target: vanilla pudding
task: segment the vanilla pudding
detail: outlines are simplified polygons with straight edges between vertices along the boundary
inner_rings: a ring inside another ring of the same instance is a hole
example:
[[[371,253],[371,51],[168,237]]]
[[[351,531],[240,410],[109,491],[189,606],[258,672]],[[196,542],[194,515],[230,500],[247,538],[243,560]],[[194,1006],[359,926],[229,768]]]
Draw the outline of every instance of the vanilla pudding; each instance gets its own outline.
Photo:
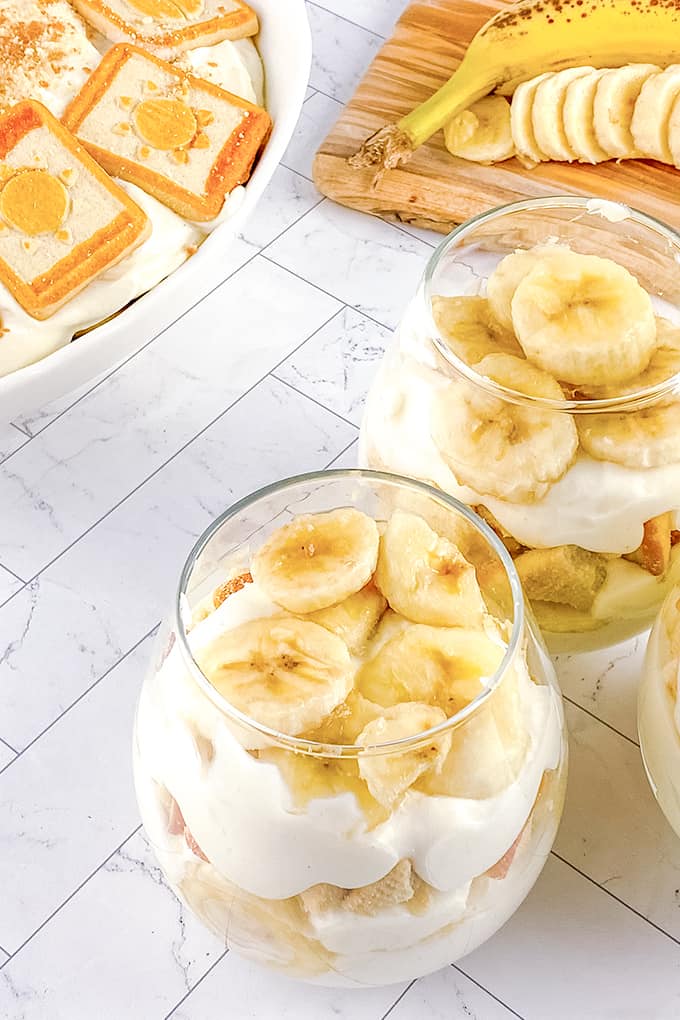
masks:
[[[680,550],[676,516],[680,508],[680,395],[680,317],[675,294],[663,271],[654,282],[653,256],[670,271],[676,236],[636,214],[612,221],[586,200],[557,199],[525,203],[495,211],[454,233],[433,258],[420,291],[409,306],[369,395],[362,428],[360,464],[422,478],[478,510],[510,550],[538,621],[556,649],[605,645],[645,628],[672,585],[680,580]],[[618,230],[636,232],[649,251],[649,263],[633,259]],[[508,255],[501,252],[508,236],[513,244]]]
[[[163,204],[132,184],[117,180],[144,212],[152,225],[149,237],[128,256],[102,274],[48,319],[37,321],[20,306],[4,285],[0,284],[0,377],[40,360],[71,341],[74,335],[103,321],[123,309],[131,301],[150,290],[185,262],[215,228],[238,212],[246,191],[241,185],[232,190],[215,220],[198,224],[178,216]],[[102,36],[89,29],[67,0],[13,0],[3,5],[0,15],[0,106],[8,106],[28,97],[37,100],[59,118],[112,44]],[[250,38],[188,50],[176,61],[181,68],[251,102],[264,103],[264,71],[256,46]]]
[[[680,836],[680,690],[678,684],[680,665],[680,589],[675,588],[667,597],[651,633],[647,648],[643,674],[638,697],[638,726],[641,751],[652,789],[671,826]]]
[[[329,984],[384,984],[433,971],[470,951],[503,925],[531,888],[549,852],[561,811],[567,769],[561,703],[549,661],[499,577],[507,558],[488,535],[426,487],[356,472],[331,473],[283,485],[215,526],[186,576],[177,627],[164,634],[161,654],[143,688],[138,709],[135,744],[135,774],[140,809],[149,836],[172,887],[218,936],[239,952],[298,977]],[[263,523],[252,539],[232,543],[258,519]]]

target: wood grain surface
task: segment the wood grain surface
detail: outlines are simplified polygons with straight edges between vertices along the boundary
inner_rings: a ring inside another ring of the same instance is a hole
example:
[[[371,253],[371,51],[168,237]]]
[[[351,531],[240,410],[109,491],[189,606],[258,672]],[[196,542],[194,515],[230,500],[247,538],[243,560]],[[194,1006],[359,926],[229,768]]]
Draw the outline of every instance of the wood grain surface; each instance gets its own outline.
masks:
[[[562,194],[589,195],[624,202],[680,229],[680,173],[673,168],[649,160],[611,161],[597,166],[549,162],[528,171],[515,159],[488,167],[452,157],[445,149],[441,131],[401,168],[387,172],[375,186],[372,171],[351,169],[346,160],[370,134],[386,123],[400,118],[440,86],[457,66],[475,32],[497,11],[511,5],[503,0],[423,0],[408,7],[397,24],[393,36],[379,52],[346,109],[316,154],[313,180],[324,194],[343,205],[447,233],[454,225],[493,206],[525,198]]]

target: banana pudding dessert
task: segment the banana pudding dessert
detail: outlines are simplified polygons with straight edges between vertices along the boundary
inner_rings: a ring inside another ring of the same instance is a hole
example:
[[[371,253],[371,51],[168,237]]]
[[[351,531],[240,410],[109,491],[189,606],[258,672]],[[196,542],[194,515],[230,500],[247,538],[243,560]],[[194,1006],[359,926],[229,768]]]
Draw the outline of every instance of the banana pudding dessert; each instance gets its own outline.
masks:
[[[258,493],[214,524],[183,571],[176,622],[161,635],[162,653],[143,687],[138,708],[134,749],[136,790],[145,828],[172,889],[229,947],[290,975],[323,984],[381,985],[432,972],[471,951],[504,923],[531,889],[550,850],[561,814],[566,778],[566,754],[560,696],[550,661],[534,631],[523,622],[521,591],[508,556],[494,535],[468,511],[419,483],[365,472],[334,472],[303,477]]]
[[[638,728],[641,752],[649,780],[659,804],[675,832],[680,836],[680,688],[679,684],[680,666],[680,587],[676,587],[668,595],[651,632],[647,648],[642,678],[638,694]]]
[[[680,534],[676,519],[680,506],[680,319],[672,275],[679,244],[672,233],[623,207],[577,199],[548,199],[499,209],[459,229],[433,258],[420,292],[409,308],[369,396],[362,429],[360,462],[370,467],[422,478],[475,508],[508,548],[537,620],[556,650],[605,645],[645,629],[680,573]]]
[[[0,377],[34,363],[122,311],[129,303],[154,287],[195,253],[212,231],[240,210],[250,175],[272,129],[264,103],[264,71],[254,40],[259,28],[257,13],[240,0],[175,3],[165,0],[91,0],[3,0],[0,16]]]

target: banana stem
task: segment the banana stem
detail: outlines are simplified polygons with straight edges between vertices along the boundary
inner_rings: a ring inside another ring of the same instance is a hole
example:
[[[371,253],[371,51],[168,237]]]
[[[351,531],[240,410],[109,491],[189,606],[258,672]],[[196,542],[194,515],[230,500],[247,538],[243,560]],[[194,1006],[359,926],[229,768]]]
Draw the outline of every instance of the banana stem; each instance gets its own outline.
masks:
[[[468,75],[466,65],[462,64],[443,86],[423,103],[395,124],[387,125],[368,138],[357,152],[347,160],[353,168],[373,167],[376,171],[375,184],[386,170],[392,169],[409,160],[417,148],[425,143],[453,117],[479,99],[488,94],[497,83],[495,79],[482,79]]]

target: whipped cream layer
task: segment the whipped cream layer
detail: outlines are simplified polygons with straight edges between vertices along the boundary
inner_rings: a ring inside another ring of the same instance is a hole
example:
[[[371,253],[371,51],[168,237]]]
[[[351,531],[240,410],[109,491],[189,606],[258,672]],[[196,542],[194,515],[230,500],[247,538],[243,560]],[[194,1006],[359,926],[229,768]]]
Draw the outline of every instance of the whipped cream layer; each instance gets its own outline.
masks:
[[[680,510],[680,463],[656,468],[634,469],[592,458],[579,449],[575,462],[543,498],[533,503],[514,504],[460,485],[438,450],[430,431],[430,414],[433,392],[448,385],[448,377],[437,369],[437,358],[418,317],[419,296],[410,306],[372,386],[363,421],[360,445],[360,464],[424,479],[469,505],[484,504],[507,531],[525,546],[540,548],[573,543],[596,553],[630,553],[641,545],[644,522],[664,512]]]
[[[262,62],[256,47],[250,38],[233,41],[226,40],[213,46],[203,47],[185,51],[174,63],[182,69],[252,103],[264,105],[264,76]]]
[[[99,276],[47,320],[39,321],[27,314],[4,286],[0,285],[0,377],[37,362],[70,342],[75,333],[99,324],[151,289],[182,265],[212,231],[235,215],[245,198],[245,187],[234,188],[216,219],[201,225],[185,220],[136,186],[119,180],[119,184],[147,214],[152,227],[150,236],[134,252]],[[9,67],[10,54],[17,67],[0,84],[0,103],[32,98],[41,102],[59,118],[111,44],[95,33],[89,38],[84,23],[66,0],[10,0],[0,11],[0,69]],[[261,59],[251,38],[189,51],[179,63],[186,70],[252,102],[263,102],[264,74]],[[87,343],[87,336],[75,342]]]
[[[519,701],[528,739],[526,753],[515,780],[493,797],[477,800],[425,794],[410,789],[386,821],[371,829],[353,793],[313,799],[301,808],[276,764],[259,760],[244,748],[228,720],[199,689],[175,644],[159,671],[146,682],[139,704],[137,734],[141,771],[170,793],[180,806],[191,833],[219,873],[240,888],[263,898],[285,899],[323,881],[344,888],[358,888],[383,878],[404,857],[410,858],[419,877],[443,893],[457,892],[500,860],[519,835],[533,807],[545,771],[558,768],[563,750],[559,696],[550,687],[533,684],[523,664],[517,663]],[[222,630],[272,613],[272,605],[253,584],[245,586],[191,632],[190,641],[195,650]],[[142,815],[153,814],[153,805],[141,803]]]

